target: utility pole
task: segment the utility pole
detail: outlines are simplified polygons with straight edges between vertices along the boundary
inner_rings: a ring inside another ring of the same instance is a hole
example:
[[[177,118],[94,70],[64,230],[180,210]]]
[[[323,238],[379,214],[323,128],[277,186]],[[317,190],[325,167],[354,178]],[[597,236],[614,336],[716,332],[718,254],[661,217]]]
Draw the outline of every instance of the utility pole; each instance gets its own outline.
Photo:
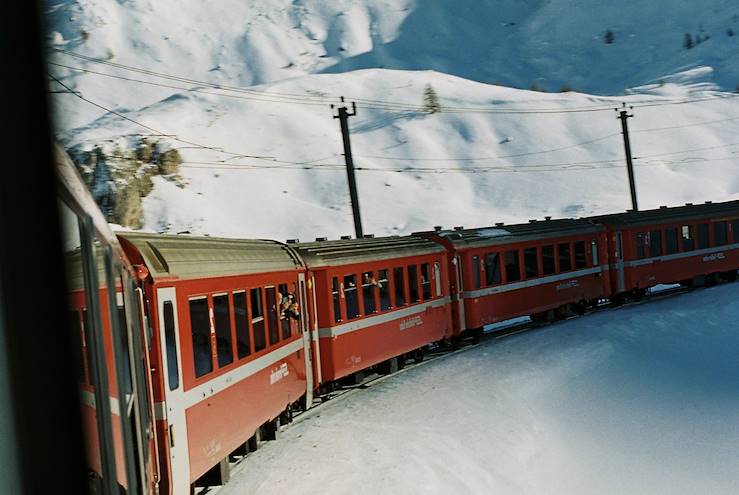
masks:
[[[360,215],[360,210],[356,184],[353,161],[351,152],[350,139],[348,124],[348,117],[356,115],[356,104],[352,101],[352,111],[350,114],[344,104],[344,96],[341,97],[342,106],[337,108],[338,114],[332,117],[339,119],[342,134],[345,160],[352,210],[355,229],[355,234],[357,239],[363,238],[363,234]],[[334,106],[332,103],[331,107],[333,110]]]
[[[628,174],[632,206],[633,211],[638,211],[633,165],[630,144],[628,129],[627,119],[634,116],[627,113],[625,101],[622,105],[623,110],[615,109],[614,110],[620,113],[618,119],[621,121],[625,152],[627,169]],[[628,108],[633,110],[633,106]]]

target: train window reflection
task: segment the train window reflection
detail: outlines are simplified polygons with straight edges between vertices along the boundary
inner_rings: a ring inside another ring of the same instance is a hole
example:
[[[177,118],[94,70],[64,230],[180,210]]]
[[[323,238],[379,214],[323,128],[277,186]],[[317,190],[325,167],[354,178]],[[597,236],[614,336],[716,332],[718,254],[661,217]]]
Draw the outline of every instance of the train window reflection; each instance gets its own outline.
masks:
[[[198,299],[190,300],[189,305],[193,352],[195,373],[195,377],[200,377],[212,371],[213,369],[210,334],[209,311],[207,298],[203,297]]]
[[[218,366],[222,367],[233,362],[232,338],[228,294],[219,295],[213,296],[214,320],[216,335],[216,345],[218,360]]]

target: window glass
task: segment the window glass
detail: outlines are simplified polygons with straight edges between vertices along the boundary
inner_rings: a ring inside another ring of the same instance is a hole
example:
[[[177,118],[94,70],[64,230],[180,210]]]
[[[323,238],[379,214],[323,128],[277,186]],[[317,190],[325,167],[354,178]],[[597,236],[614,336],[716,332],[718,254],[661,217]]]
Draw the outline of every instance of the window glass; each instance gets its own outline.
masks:
[[[704,249],[709,247],[709,231],[707,223],[699,224],[697,227],[698,249]]]
[[[500,284],[501,282],[500,258],[499,253],[486,253],[484,260],[484,264],[486,276],[486,285],[493,285]]]
[[[687,225],[683,225],[681,228],[682,250],[687,251],[693,250],[695,248],[694,243],[694,233],[693,226]]]
[[[505,252],[505,258],[506,272],[507,282],[511,282],[520,280],[520,267],[518,254],[518,250],[513,250]]]
[[[254,343],[254,351],[257,352],[266,348],[265,324],[264,319],[263,296],[261,288],[255,288],[250,291],[252,318],[253,341]]]
[[[570,253],[570,243],[559,243],[558,246],[559,270],[562,272],[568,271],[572,269]]]
[[[577,241],[574,243],[575,261],[575,268],[578,269],[587,267],[587,262],[585,246],[585,241]]]
[[[347,319],[353,319],[359,317],[359,313],[358,296],[356,282],[356,275],[351,274],[344,277],[344,291],[346,307]]]
[[[731,221],[731,227],[733,238],[733,242],[738,243],[739,243],[739,219],[736,219]]]
[[[390,293],[388,277],[388,269],[379,270],[378,275],[379,279],[378,281],[378,285],[380,296],[380,300],[381,310],[383,311],[387,310],[391,308]]]
[[[278,289],[277,297],[278,303],[278,313],[282,335],[281,336],[282,339],[287,339],[291,337],[291,317],[293,305],[295,302],[294,294],[289,292],[287,284],[279,284]]]
[[[598,248],[597,244],[595,240],[591,240],[591,256],[592,266],[597,267],[599,264],[598,252]]]
[[[369,315],[376,312],[375,298],[375,294],[377,291],[377,280],[375,279],[374,272],[364,272],[362,275],[362,284],[363,298],[364,314]]]
[[[714,245],[719,246],[726,245],[728,241],[727,232],[727,221],[721,221],[713,223],[714,235]]]
[[[174,390],[179,387],[179,379],[178,364],[176,346],[176,340],[175,325],[173,305],[171,301],[164,301],[163,306],[163,314],[166,352],[169,390]]]
[[[216,345],[218,366],[222,367],[233,362],[232,339],[229,305],[228,297],[227,293],[222,295],[213,296],[214,320],[216,335]]]
[[[338,322],[342,321],[341,315],[340,292],[338,277],[332,277],[332,296],[333,306],[334,322]]]
[[[436,292],[436,298],[443,295],[441,283],[441,271],[439,262],[434,262],[434,269]]]
[[[80,319],[80,315],[78,310],[70,310],[69,315],[70,329],[72,334],[72,338],[71,342],[73,342],[75,363],[77,369],[79,382],[85,382],[85,375],[82,350],[83,339],[82,334],[82,327]]]
[[[250,345],[249,322],[249,316],[248,312],[246,291],[242,291],[233,294],[234,316],[237,344],[237,353],[239,359],[247,356],[251,353]]]
[[[479,256],[472,256],[472,264],[471,268],[473,277],[473,289],[480,289],[480,275]]]
[[[675,253],[678,251],[678,247],[677,228],[670,228],[665,230],[665,235],[666,253],[669,254]]]
[[[554,246],[552,245],[546,245],[542,247],[542,255],[543,275],[549,275],[555,273]]]
[[[647,250],[648,234],[643,232],[636,233],[636,252],[637,258],[642,259],[647,257]]]
[[[537,249],[538,248],[534,247],[524,249],[524,256],[525,278],[534,278],[538,276],[539,272],[538,263]]]
[[[421,283],[423,300],[425,301],[431,299],[432,296],[431,291],[430,270],[428,262],[421,264]]]
[[[194,359],[195,376],[198,377],[205,375],[213,370],[212,356],[210,334],[210,327],[208,302],[206,298],[201,298],[189,301],[190,320],[191,326],[192,343]]]
[[[400,307],[406,305],[405,288],[405,284],[404,267],[397,267],[393,269],[394,276],[395,296],[395,301],[396,307]]]
[[[269,345],[276,345],[279,341],[278,312],[276,290],[274,287],[269,287],[265,289],[265,295],[267,307],[267,329],[269,337]]]
[[[82,311],[83,319],[83,339],[82,343],[84,352],[84,356],[86,360],[85,367],[87,371],[88,383],[95,386],[92,370],[92,366],[94,366],[93,355],[91,329],[92,331],[92,323],[89,312],[85,307]]]
[[[408,265],[408,276],[409,288],[410,302],[413,303],[420,301],[419,295],[418,284],[418,272],[417,265]]]
[[[661,230],[654,230],[649,233],[648,243],[649,241],[649,255],[652,257],[656,257],[661,256],[662,252]]]

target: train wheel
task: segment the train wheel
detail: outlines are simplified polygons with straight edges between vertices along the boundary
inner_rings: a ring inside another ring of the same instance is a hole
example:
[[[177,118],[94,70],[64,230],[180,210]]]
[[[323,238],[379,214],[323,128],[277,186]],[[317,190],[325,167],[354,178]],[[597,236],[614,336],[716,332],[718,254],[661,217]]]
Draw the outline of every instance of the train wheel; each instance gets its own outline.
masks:
[[[414,363],[419,363],[423,361],[424,360],[425,352],[423,348],[419,348],[421,349],[417,349],[414,353]]]

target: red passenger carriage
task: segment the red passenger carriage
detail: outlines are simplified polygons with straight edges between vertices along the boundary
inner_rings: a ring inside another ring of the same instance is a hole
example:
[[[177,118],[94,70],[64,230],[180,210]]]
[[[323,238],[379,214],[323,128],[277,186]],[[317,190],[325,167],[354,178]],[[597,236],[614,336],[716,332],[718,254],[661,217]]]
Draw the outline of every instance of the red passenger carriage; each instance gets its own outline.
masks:
[[[283,417],[312,389],[309,352],[309,336],[304,318],[288,315],[282,302],[294,298],[297,307],[305,307],[305,278],[301,262],[287,246],[273,241],[236,240],[201,237],[120,233],[121,242],[132,262],[145,265],[149,273],[145,283],[152,329],[152,376],[163,479],[162,493],[187,493],[191,485],[206,474],[216,484],[227,478],[228,456],[235,451],[254,448],[259,434],[275,434],[278,418]]]
[[[381,238],[346,239],[334,241],[320,241],[293,245],[308,267],[315,296],[316,319],[312,323],[319,336],[320,374],[317,380],[324,384],[348,376],[361,379],[361,372],[382,363],[391,369],[408,354],[420,359],[424,346],[451,336],[446,252],[442,247],[422,238],[393,236]]]
[[[526,315],[536,318],[553,315],[556,310],[564,311],[574,308],[580,310],[606,296],[608,287],[608,272],[601,267],[608,264],[605,258],[605,229],[587,220],[567,219],[547,220],[523,224],[470,229],[440,230],[416,234],[436,241],[445,246],[449,253],[450,269],[457,273],[451,278],[457,333],[480,334],[484,325]]]
[[[614,294],[641,295],[648,288],[655,285],[680,282],[691,286],[696,279],[704,278],[709,284],[720,279],[735,280],[739,266],[739,201],[713,203],[675,207],[662,207],[658,209],[601,216],[594,219],[608,228],[608,247],[611,259],[611,289]]]

